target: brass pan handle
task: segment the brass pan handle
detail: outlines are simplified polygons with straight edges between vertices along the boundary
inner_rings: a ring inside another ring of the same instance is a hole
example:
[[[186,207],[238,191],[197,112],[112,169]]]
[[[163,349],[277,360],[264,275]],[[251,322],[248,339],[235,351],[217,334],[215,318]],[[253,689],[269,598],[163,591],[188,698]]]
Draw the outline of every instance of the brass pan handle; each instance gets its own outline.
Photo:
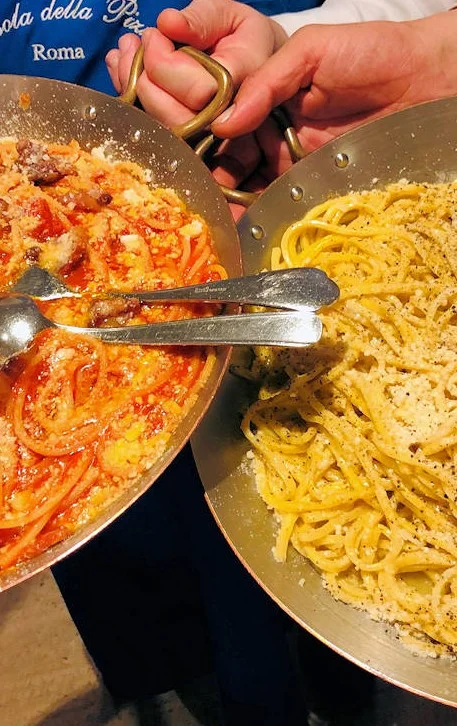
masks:
[[[230,104],[233,94],[233,83],[229,72],[219,63],[204,53],[189,46],[182,46],[180,50],[196,60],[217,80],[218,90],[210,103],[194,117],[188,121],[173,128],[172,132],[181,138],[186,139],[209,126]],[[141,44],[134,57],[126,90],[118,99],[125,103],[133,104],[137,97],[137,84],[143,70],[144,49]]]
[[[290,120],[285,110],[281,107],[277,107],[271,112],[271,116],[276,122],[283,134],[289,150],[289,152],[294,163],[302,159],[306,156],[306,152],[299,139],[297,133]],[[244,191],[236,189],[232,189],[221,184],[220,187],[224,195],[228,202],[239,204],[248,208],[258,197],[258,193]],[[216,148],[222,143],[222,139],[218,139],[212,134],[202,139],[194,148],[196,153],[203,161],[209,152]]]
[[[298,137],[298,135],[287,113],[283,107],[279,106],[272,110],[271,115],[276,122],[283,134],[289,150],[293,163],[299,161],[304,158],[307,154]]]
[[[119,100],[129,105],[133,105],[137,98],[137,84],[144,67],[144,48],[141,43],[135,54],[130,71],[126,91],[117,98]]]

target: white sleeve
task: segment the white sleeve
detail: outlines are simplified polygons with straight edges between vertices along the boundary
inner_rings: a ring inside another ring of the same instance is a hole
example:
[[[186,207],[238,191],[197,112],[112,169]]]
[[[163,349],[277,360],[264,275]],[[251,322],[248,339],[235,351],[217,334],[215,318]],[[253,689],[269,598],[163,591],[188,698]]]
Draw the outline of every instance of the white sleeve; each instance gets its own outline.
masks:
[[[332,24],[349,23],[374,20],[386,20],[397,21],[412,20],[449,10],[457,5],[457,0],[326,0],[321,7],[294,13],[286,13],[272,17],[290,35],[304,25],[315,24]]]

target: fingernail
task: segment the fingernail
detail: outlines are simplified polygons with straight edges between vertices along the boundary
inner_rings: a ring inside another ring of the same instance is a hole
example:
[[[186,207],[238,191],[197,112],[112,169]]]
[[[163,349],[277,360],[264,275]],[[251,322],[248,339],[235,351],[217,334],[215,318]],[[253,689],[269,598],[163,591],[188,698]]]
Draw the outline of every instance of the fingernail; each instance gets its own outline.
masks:
[[[141,38],[143,44],[146,48],[148,46],[151,39],[152,32],[152,28],[146,28],[142,34]]]
[[[119,40],[118,44],[119,48],[123,53],[127,52],[130,48],[133,40],[132,36],[129,34],[123,34]]]
[[[230,118],[235,110],[235,104],[233,104],[228,108],[216,119],[214,123],[217,123],[217,125],[225,124]]]
[[[112,69],[115,69],[119,64],[119,51],[115,49],[113,49],[109,51],[105,57],[105,61],[107,65],[108,66]]]

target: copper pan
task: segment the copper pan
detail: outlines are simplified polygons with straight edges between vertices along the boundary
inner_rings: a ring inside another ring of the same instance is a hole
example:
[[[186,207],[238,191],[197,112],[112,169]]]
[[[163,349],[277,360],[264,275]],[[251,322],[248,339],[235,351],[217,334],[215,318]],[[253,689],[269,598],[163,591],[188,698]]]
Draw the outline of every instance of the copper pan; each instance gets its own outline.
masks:
[[[291,552],[287,564],[278,564],[271,555],[275,529],[273,519],[258,495],[245,458],[248,447],[239,430],[242,409],[253,392],[237,378],[227,374],[207,415],[193,438],[192,444],[199,471],[205,486],[208,503],[225,536],[240,559],[255,578],[279,605],[302,626],[336,651],[372,673],[412,692],[457,707],[457,661],[415,655],[399,642],[390,626],[370,620],[367,615],[333,599],[322,586],[320,576],[308,562]],[[330,196],[384,185],[404,178],[418,182],[443,182],[457,179],[457,98],[450,98],[417,106],[363,126],[340,137],[300,161],[267,189],[247,211],[238,226],[246,274],[256,272],[268,265],[270,252],[287,226],[301,217],[309,208]]]
[[[224,196],[201,160],[183,140],[206,126],[229,104],[232,95],[231,80],[226,70],[203,54],[190,48],[183,48],[185,52],[197,59],[217,79],[219,90],[210,105],[194,119],[171,132],[142,111],[130,105],[135,99],[135,84],[142,67],[141,55],[135,60],[127,93],[120,99],[64,82],[31,77],[0,75],[0,137],[28,137],[35,140],[66,143],[75,138],[85,150],[100,147],[115,159],[131,160],[152,171],[154,183],[175,189],[189,207],[203,216],[211,228],[216,250],[230,277],[241,274],[240,250],[237,232]],[[146,474],[94,520],[71,537],[28,562],[0,575],[0,591],[15,585],[59,561],[85,543],[127,509],[160,475],[182,448],[201,419],[216,391],[228,361],[229,349],[218,349],[216,364],[210,378],[202,390],[195,405],[178,428],[164,454]]]

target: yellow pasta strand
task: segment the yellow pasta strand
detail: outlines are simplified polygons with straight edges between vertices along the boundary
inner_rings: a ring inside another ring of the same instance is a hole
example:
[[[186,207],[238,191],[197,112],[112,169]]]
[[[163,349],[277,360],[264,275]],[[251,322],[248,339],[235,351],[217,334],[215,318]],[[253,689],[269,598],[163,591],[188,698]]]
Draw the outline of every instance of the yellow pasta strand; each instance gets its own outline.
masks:
[[[335,597],[369,612],[372,617],[396,623],[405,642],[430,654],[457,653],[457,183],[436,185],[399,183],[385,189],[351,194],[319,204],[285,232],[271,259],[273,269],[311,265],[323,269],[342,288],[339,301],[321,313],[325,333],[319,345],[303,350],[257,349],[248,378],[260,381],[259,397],[245,413],[242,428],[254,451],[253,463],[259,492],[280,523],[274,554],[279,561],[285,560],[289,543],[321,571],[325,585]]]

